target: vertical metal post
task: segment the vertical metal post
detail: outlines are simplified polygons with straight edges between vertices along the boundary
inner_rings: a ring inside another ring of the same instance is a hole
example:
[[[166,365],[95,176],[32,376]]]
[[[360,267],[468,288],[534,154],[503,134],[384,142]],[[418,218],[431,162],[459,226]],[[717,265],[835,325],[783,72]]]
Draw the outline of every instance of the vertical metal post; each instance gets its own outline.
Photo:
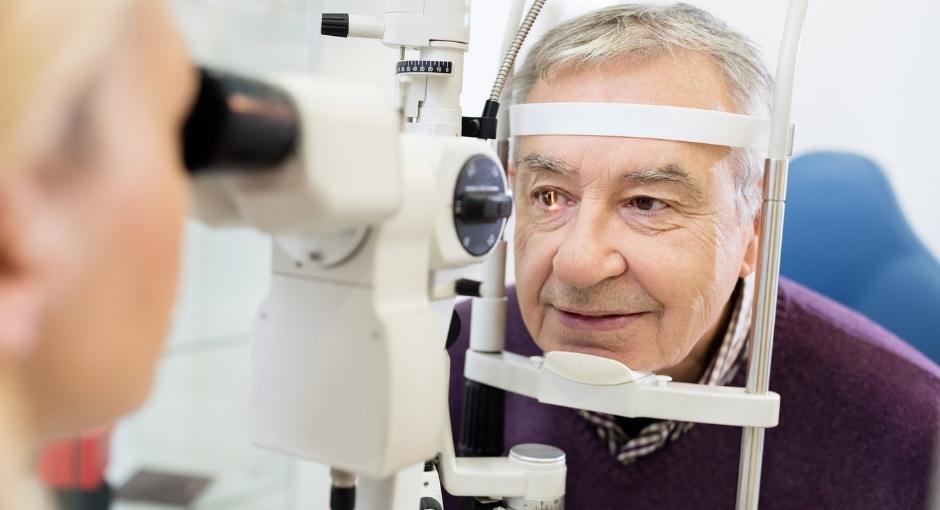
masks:
[[[751,329],[746,392],[756,394],[763,394],[769,392],[769,386],[776,308],[789,159],[792,149],[793,135],[791,121],[791,109],[797,61],[809,0],[790,0],[784,32],[779,54],[774,95],[769,150],[765,168],[761,222],[760,245],[754,306],[754,318]],[[756,427],[748,427],[743,429],[736,510],[758,510],[765,429]]]
[[[757,286],[754,305],[755,314],[752,326],[746,392],[765,395],[769,390],[769,383],[776,309],[778,283],[787,179],[788,159],[766,161],[764,180],[764,198],[761,221],[761,241],[757,273]],[[737,510],[756,510],[758,506],[765,429],[757,427],[747,427],[743,429],[741,456],[739,469]]]

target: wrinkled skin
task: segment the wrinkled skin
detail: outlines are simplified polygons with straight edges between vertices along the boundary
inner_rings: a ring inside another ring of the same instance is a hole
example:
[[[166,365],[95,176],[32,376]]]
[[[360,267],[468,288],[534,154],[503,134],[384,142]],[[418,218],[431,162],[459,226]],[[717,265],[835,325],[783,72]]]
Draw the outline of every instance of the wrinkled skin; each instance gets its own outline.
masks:
[[[753,272],[757,248],[756,222],[738,215],[733,172],[723,161],[730,151],[725,147],[647,139],[574,136],[531,136],[518,139],[517,159],[511,170],[516,211],[515,255],[518,298],[525,325],[541,349],[579,352],[613,358],[636,370],[654,371],[692,382],[701,376],[730,314],[730,299],[738,279]],[[688,54],[645,59],[623,58],[593,67],[555,71],[535,84],[526,102],[608,102],[654,104],[729,111],[736,110],[717,67],[703,56]]]

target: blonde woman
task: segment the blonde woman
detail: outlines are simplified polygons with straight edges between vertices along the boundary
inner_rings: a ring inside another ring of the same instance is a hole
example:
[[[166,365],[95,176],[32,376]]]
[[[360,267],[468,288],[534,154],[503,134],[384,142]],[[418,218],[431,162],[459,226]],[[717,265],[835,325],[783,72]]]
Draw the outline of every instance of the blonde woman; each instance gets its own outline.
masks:
[[[161,0],[0,0],[0,453],[0,509],[41,509],[29,475],[35,448],[44,441],[105,422],[138,406],[147,394],[165,333],[177,279],[181,227],[188,200],[178,143],[180,125],[188,108],[194,84],[190,63]]]

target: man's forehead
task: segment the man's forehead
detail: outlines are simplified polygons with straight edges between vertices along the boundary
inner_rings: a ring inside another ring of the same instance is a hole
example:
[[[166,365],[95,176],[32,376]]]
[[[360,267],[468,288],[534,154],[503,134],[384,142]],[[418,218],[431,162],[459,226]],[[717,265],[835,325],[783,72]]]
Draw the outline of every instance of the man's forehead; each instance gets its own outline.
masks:
[[[680,53],[644,58],[629,56],[618,57],[596,65],[557,69],[537,80],[529,92],[526,102],[532,103],[555,102],[605,102],[662,105],[726,111],[734,111],[734,102],[719,68],[708,56],[693,52]]]
[[[572,135],[542,135],[536,136],[520,136],[515,138],[515,164],[519,167],[554,169],[560,174],[575,172],[594,175],[598,172],[629,171],[673,165],[686,169],[688,173],[701,180],[708,180],[706,174],[731,151],[727,147],[666,140],[639,138]]]

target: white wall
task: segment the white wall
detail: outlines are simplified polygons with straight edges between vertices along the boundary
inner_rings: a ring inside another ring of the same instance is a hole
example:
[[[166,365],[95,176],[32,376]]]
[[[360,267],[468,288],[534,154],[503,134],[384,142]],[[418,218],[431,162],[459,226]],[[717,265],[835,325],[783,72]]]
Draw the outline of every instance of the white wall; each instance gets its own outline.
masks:
[[[940,16],[940,3],[929,0],[906,0],[902,2],[857,2],[827,0],[815,3],[809,20],[795,112],[800,128],[797,147],[801,150],[833,147],[867,154],[883,165],[913,226],[935,255],[940,255],[940,162],[932,155],[940,143],[940,59],[935,55],[940,48],[940,32],[935,28]]]

